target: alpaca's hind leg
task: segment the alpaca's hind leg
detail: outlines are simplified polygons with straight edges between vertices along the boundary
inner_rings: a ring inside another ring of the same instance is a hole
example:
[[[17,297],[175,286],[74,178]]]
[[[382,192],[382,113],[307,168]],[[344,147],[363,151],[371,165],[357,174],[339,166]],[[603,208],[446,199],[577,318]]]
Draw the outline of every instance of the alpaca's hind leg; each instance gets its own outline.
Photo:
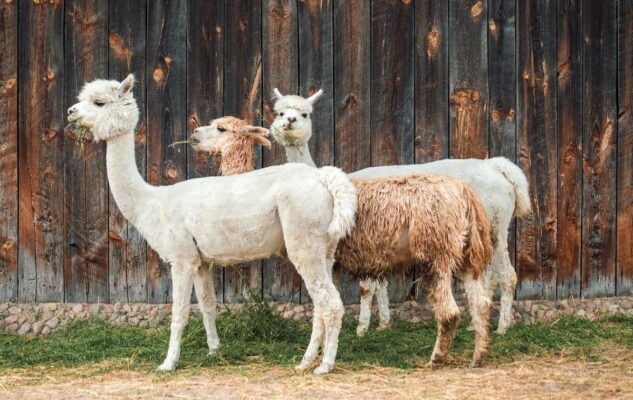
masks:
[[[171,271],[173,287],[173,296],[172,315],[171,330],[168,351],[164,362],[157,368],[162,371],[170,371],[174,369],[178,360],[180,353],[180,344],[183,331],[189,316],[191,295],[196,266],[175,263],[172,266]]]
[[[360,280],[359,284],[360,292],[360,304],[359,321],[356,332],[358,336],[363,336],[367,331],[370,323],[371,315],[371,308],[373,296],[376,288],[376,281],[370,278]]]
[[[323,320],[321,317],[321,308],[314,302],[312,331],[310,341],[302,360],[295,368],[296,371],[303,372],[310,368],[317,358],[320,347],[323,342],[325,334]]]
[[[379,318],[379,324],[377,329],[380,330],[389,328],[391,326],[390,321],[389,299],[387,287],[388,287],[388,279],[383,279],[378,281],[376,289],[376,296],[378,308]]]
[[[209,349],[209,354],[212,355],[216,353],[219,347],[219,339],[216,327],[216,314],[217,303],[215,289],[212,274],[212,266],[208,264],[204,264],[199,267],[194,279],[194,286],[207,336],[207,342]]]
[[[484,289],[481,279],[476,279],[470,274],[457,275],[462,280],[468,302],[468,308],[472,319],[472,323],[475,333],[475,348],[470,366],[477,366],[481,365],[482,358],[486,352],[489,340],[489,323],[491,302]]]
[[[343,304],[339,293],[331,281],[326,281],[321,285],[317,285],[323,287],[324,299],[327,301],[323,307],[321,314],[325,331],[323,359],[320,365],[314,371],[315,374],[322,374],[330,372],[333,369],[338,348],[338,339],[342,324],[342,319],[344,312]]]
[[[498,327],[496,332],[501,335],[505,334],[512,323],[512,311],[513,303],[517,281],[517,275],[510,261],[508,251],[506,249],[503,256],[503,270],[501,271],[500,288],[501,293],[500,304],[500,313]]]
[[[438,327],[438,335],[436,341],[429,363],[430,366],[441,363],[449,350],[458,325],[460,320],[460,311],[454,299],[451,288],[452,276],[450,268],[439,268],[431,266],[434,270],[428,272],[422,283],[426,289],[427,298],[433,309],[434,314]]]

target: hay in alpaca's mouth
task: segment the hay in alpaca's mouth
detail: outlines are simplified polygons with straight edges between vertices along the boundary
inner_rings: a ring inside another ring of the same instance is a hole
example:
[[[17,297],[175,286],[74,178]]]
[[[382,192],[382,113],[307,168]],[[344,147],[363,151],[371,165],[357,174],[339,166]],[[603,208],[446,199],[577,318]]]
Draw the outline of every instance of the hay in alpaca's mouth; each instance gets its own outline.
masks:
[[[274,139],[278,142],[284,146],[297,147],[304,145],[304,131],[299,129],[287,129],[276,127],[271,127]]]
[[[82,123],[82,118],[70,116],[69,119],[69,123],[64,129],[65,135],[70,138],[76,141],[80,146],[83,150],[84,145],[87,141],[92,140],[93,136],[91,130]]]

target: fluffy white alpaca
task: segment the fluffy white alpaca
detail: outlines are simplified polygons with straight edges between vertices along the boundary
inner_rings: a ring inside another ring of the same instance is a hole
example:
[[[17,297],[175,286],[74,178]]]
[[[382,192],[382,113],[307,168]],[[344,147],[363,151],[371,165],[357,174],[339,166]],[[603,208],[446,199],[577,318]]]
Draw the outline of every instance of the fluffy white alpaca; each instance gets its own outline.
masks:
[[[512,323],[512,307],[517,278],[508,253],[508,232],[513,216],[519,217],[530,213],[531,209],[527,179],[519,167],[503,157],[497,157],[485,160],[471,159],[442,160],[423,164],[371,167],[348,174],[349,178],[364,179],[400,176],[416,173],[437,173],[452,176],[469,185],[480,197],[488,215],[492,229],[493,255],[490,264],[486,269],[484,277],[485,287],[491,297],[499,288],[501,295],[501,307],[497,333],[504,334]],[[323,94],[321,89],[309,98],[292,95],[283,95],[274,88],[276,118],[270,128],[276,141],[285,147],[288,162],[301,162],[311,166],[315,166],[309,151],[308,143],[312,135],[311,113],[314,104]],[[361,308],[357,332],[361,336],[369,327],[371,304],[374,293],[376,294],[380,319],[380,327],[389,326],[389,312],[386,280],[380,281],[367,279],[360,282],[361,290]]]
[[[179,357],[181,336],[188,318],[191,292],[194,284],[202,313],[210,352],[215,352],[219,346],[215,323],[215,295],[210,272],[210,265],[223,266],[265,258],[284,250],[303,279],[315,304],[312,338],[303,359],[297,368],[304,371],[317,359],[319,346],[324,345],[323,360],[314,373],[327,373],[333,368],[344,309],[339,294],[332,281],[331,268],[337,243],[353,228],[357,200],[355,188],[340,170],[331,168],[317,170],[296,163],[267,168],[236,176],[193,179],[168,186],[151,186],[142,179],[135,164],[133,132],[138,120],[138,108],[132,94],[134,79],[131,74],[123,82],[98,80],[86,84],[78,96],[79,102],[68,109],[69,118],[76,131],[87,131],[97,140],[107,141],[107,176],[112,194],[121,211],[165,261],[170,262],[173,285],[173,310],[169,348],[160,370],[173,370]]]

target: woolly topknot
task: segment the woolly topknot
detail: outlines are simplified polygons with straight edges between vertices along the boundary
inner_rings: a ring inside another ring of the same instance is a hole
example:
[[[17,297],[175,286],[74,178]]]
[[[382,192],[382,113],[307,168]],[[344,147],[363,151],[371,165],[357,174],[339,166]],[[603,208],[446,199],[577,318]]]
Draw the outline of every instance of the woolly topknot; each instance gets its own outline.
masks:
[[[309,114],[313,112],[313,107],[311,103],[306,99],[300,96],[294,95],[285,95],[277,100],[274,105],[274,109],[276,113],[284,109],[291,108],[298,110],[300,112]]]

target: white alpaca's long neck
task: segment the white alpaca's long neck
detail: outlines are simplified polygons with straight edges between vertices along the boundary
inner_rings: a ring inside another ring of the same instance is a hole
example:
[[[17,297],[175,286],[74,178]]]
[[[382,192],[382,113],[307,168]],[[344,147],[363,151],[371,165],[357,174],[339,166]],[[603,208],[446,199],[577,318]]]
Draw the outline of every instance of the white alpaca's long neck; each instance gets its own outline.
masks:
[[[302,163],[312,167],[316,167],[316,166],[311,156],[308,144],[307,142],[297,146],[286,146],[285,149],[286,153],[287,161],[290,162]]]
[[[136,226],[139,216],[148,203],[153,187],[146,183],[140,174],[136,164],[134,148],[134,137],[133,133],[128,133],[109,140],[107,144],[106,165],[107,163],[107,173],[110,189],[118,207],[126,218]]]

